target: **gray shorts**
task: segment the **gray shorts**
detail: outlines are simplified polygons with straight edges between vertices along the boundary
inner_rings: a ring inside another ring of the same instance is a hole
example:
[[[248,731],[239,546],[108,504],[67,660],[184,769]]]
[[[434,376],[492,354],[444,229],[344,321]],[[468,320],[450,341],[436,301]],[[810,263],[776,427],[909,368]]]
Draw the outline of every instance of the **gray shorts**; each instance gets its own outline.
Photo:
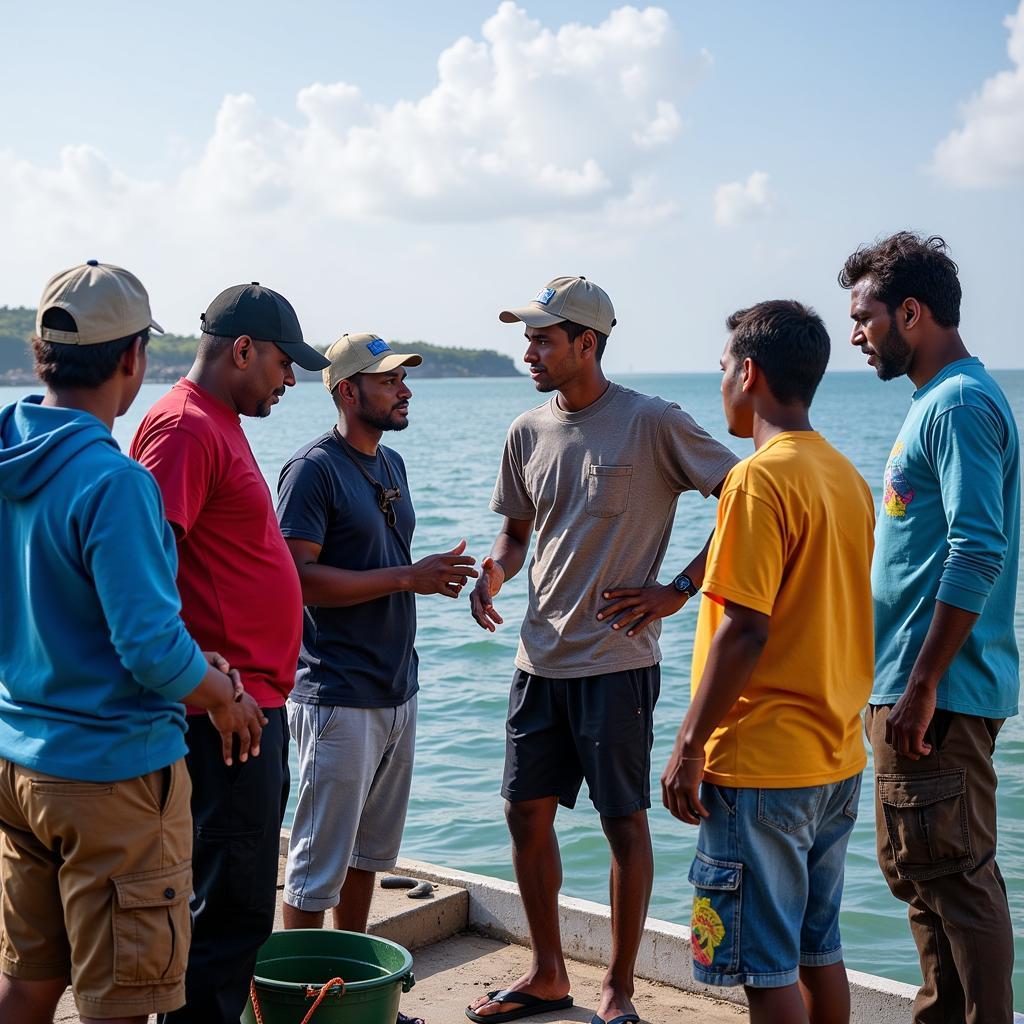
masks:
[[[368,871],[388,870],[396,864],[407,810],[413,766],[418,697],[414,696],[396,708],[352,708],[287,701],[288,720],[299,761],[299,789],[285,872],[284,902],[298,909],[312,912],[337,907],[349,866]]]

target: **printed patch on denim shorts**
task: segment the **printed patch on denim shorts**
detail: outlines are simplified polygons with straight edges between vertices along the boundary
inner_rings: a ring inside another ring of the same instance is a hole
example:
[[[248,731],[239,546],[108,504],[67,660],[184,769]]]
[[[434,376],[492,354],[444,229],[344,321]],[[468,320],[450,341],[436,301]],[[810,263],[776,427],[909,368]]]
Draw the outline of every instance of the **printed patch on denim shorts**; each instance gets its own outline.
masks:
[[[721,918],[712,906],[710,898],[694,896],[691,923],[691,942],[694,959],[703,966],[710,966],[714,959],[715,951],[725,938],[726,930]]]
[[[742,863],[721,861],[709,857],[698,848],[689,873],[689,880],[695,889],[691,919],[691,946],[695,970],[703,969],[710,973],[725,975],[735,973],[738,966],[740,931]]]

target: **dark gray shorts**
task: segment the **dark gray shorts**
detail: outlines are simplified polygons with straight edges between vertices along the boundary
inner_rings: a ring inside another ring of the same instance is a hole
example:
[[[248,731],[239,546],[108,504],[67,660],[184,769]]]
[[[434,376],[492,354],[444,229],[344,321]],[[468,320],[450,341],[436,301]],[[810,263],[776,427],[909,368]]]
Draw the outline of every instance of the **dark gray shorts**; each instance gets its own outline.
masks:
[[[506,753],[502,794],[510,803],[555,796],[563,806],[573,808],[584,777],[595,809],[604,817],[619,817],[649,808],[653,712],[660,690],[660,666],[654,666],[581,678],[557,679],[536,676],[517,669],[513,678],[506,729]]]

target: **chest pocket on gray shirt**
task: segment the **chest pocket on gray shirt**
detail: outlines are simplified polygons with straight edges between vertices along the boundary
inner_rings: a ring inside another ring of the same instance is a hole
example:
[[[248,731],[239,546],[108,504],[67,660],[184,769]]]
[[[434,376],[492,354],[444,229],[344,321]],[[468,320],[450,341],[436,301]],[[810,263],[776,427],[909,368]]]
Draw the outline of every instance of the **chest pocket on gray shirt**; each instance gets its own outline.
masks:
[[[587,488],[587,512],[592,516],[600,518],[608,518],[620,515],[627,509],[632,471],[632,466],[590,465],[589,470]]]

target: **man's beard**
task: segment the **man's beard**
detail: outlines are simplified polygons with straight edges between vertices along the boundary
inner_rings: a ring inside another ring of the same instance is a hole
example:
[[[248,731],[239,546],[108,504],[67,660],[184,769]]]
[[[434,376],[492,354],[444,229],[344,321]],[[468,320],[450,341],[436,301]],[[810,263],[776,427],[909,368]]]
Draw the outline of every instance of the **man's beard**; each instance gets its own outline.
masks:
[[[884,381],[895,379],[904,375],[908,372],[913,355],[912,350],[900,334],[894,319],[891,319],[889,330],[880,347],[875,347],[874,352],[877,362],[876,371],[879,378]]]
[[[360,410],[360,417],[367,426],[383,431],[402,431],[408,426],[408,419],[397,414],[397,410],[393,409],[386,413],[380,413],[367,409],[361,405]]]

